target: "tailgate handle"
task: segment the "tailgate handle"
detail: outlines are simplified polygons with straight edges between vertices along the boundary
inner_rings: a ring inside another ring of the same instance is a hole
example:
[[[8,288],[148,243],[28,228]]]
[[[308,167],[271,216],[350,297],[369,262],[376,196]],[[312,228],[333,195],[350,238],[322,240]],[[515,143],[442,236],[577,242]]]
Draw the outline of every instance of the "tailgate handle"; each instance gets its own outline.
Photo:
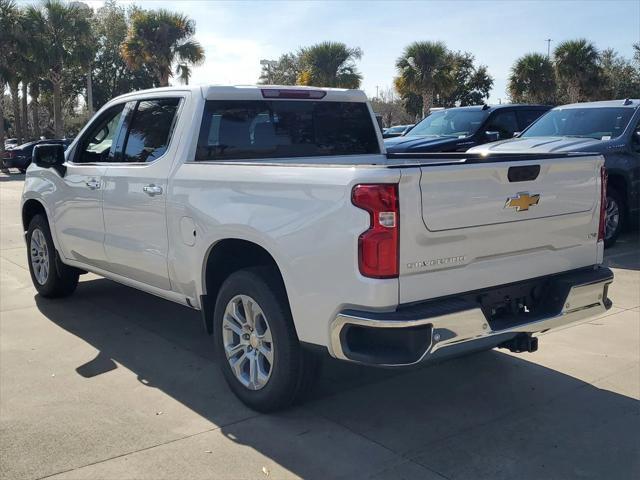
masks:
[[[510,167],[508,171],[508,178],[509,182],[518,182],[531,181],[535,180],[538,176],[540,171],[540,165],[528,165],[524,166],[518,166]]]

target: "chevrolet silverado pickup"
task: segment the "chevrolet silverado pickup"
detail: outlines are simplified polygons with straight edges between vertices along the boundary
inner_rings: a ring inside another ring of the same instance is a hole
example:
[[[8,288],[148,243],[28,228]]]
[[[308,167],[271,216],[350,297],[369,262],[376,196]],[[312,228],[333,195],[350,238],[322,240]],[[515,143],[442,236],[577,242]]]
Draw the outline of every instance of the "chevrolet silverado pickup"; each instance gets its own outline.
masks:
[[[206,332],[211,334],[221,369],[233,393],[253,409],[268,411],[289,406],[310,386],[320,350],[345,361],[378,366],[399,367],[496,347],[535,352],[540,334],[587,319],[611,307],[607,286],[613,281],[611,270],[600,266],[603,256],[605,173],[602,156],[587,154],[387,154],[372,109],[361,91],[304,87],[208,87],[157,88],[112,99],[90,120],[65,153],[61,145],[38,145],[26,176],[21,207],[32,282],[42,297],[63,297],[75,291],[79,275],[88,271],[200,311]]]

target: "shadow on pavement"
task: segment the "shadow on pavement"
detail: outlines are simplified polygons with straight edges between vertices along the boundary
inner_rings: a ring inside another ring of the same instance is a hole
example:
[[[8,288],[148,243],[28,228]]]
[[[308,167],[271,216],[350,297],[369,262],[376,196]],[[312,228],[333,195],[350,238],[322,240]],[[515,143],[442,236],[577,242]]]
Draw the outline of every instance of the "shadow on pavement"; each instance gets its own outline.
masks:
[[[19,173],[14,173],[14,171],[12,171],[12,172],[8,174],[4,173],[5,172],[0,173],[0,182],[17,181],[24,181],[25,177],[25,174]]]
[[[461,478],[525,476],[531,478],[639,478],[639,401],[596,387],[582,381],[517,357],[493,351],[408,371],[370,369],[327,359],[316,392],[302,409],[261,417],[262,421],[230,422],[209,397],[224,397],[229,404],[224,410],[245,408],[229,393],[213,359],[210,339],[202,332],[200,313],[103,279],[82,281],[74,298],[55,302],[36,296],[37,308],[54,323],[92,345],[100,352],[97,358],[77,367],[77,373],[88,379],[117,367],[114,361],[134,372],[143,384],[157,388],[220,427],[224,435],[236,442],[250,447],[302,478],[332,478],[341,474],[340,461],[365,464],[376,460],[361,457],[331,459],[343,446],[344,438],[328,438],[292,428],[296,412],[305,411],[340,425],[397,454],[449,477]],[[184,348],[197,356],[199,360],[185,365]],[[87,301],[97,307],[87,314]],[[195,381],[193,369],[202,370]]]
[[[620,236],[614,246],[605,250],[605,265],[610,267],[631,270],[640,270],[640,230],[636,227],[634,230],[626,232]]]

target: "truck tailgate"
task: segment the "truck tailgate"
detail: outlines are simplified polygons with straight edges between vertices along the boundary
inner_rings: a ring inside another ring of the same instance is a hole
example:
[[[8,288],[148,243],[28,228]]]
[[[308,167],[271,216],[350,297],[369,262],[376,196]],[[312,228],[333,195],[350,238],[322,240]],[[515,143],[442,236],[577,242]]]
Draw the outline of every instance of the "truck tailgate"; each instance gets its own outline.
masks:
[[[602,156],[585,155],[553,158],[531,156],[511,161],[502,159],[443,165],[420,165],[403,169],[400,186],[400,303],[406,303],[518,281],[595,264],[602,255],[602,247],[597,244]]]

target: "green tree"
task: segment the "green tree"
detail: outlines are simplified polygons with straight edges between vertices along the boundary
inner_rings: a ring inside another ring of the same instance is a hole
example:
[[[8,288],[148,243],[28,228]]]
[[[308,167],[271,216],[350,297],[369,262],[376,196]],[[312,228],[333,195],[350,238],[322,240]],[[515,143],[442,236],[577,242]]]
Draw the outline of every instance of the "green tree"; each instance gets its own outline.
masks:
[[[134,70],[128,67],[120,53],[120,49],[127,35],[128,27],[128,19],[125,9],[117,5],[116,0],[108,0],[103,6],[97,10],[92,20],[92,27],[96,48],[96,52],[92,64],[94,107],[98,109],[111,99],[117,96],[131,91],[144,89],[158,86],[153,75],[144,64]]]
[[[185,69],[189,70],[190,66],[198,65],[204,62],[204,51],[200,44],[193,39],[195,32],[195,22],[184,15],[163,10],[149,11],[135,9],[131,15],[131,23],[129,27],[127,36],[121,48],[121,53],[128,66],[135,70],[147,67],[154,76],[159,86],[169,86],[169,78],[173,76],[173,64],[181,64],[180,71],[183,78]]]
[[[274,64],[263,65],[260,77],[258,83],[268,85],[295,85],[300,74],[300,62],[297,54],[293,53],[289,53],[281,56]]]
[[[74,67],[80,68],[85,71],[91,60],[92,51],[87,46],[90,42],[90,25],[85,14],[76,4],[65,4],[58,0],[47,0],[38,6],[31,6],[27,8],[27,15],[31,41],[37,42],[39,51],[43,52],[42,64],[48,71],[48,78],[52,85],[53,95],[54,132],[57,137],[62,137],[64,133],[64,124],[62,99],[65,76],[65,71]]]
[[[597,97],[598,91],[601,86],[601,74],[599,64],[599,53],[594,44],[585,39],[564,41],[558,45],[554,51],[554,62],[557,79],[561,94],[568,103],[572,103],[591,100]]]
[[[599,63],[601,69],[603,86],[601,94],[601,98],[617,99],[637,97],[640,93],[640,65],[621,56],[614,49],[606,49],[601,53]]]
[[[439,96],[439,102],[440,106],[448,107],[474,105],[482,104],[488,98],[494,82],[492,77],[489,74],[486,66],[482,65],[476,66],[474,56],[468,52],[451,52],[447,63],[450,70],[449,75],[452,81],[452,89],[443,91]]]
[[[512,102],[519,103],[556,104],[556,84],[554,68],[552,63],[546,56],[535,53],[528,53],[516,60],[511,69],[507,89]]]
[[[301,85],[313,85],[321,87],[352,88],[359,88],[363,76],[357,71],[356,62],[362,57],[363,53],[359,47],[351,48],[343,43],[327,41],[308,47],[301,48],[298,53],[299,71],[297,83]]]
[[[453,81],[451,75],[451,71],[448,61],[450,56],[444,42],[418,41],[407,46],[402,55],[396,62],[398,73],[404,90],[420,96],[422,100],[422,115],[427,116],[436,96],[447,96],[452,89]]]

